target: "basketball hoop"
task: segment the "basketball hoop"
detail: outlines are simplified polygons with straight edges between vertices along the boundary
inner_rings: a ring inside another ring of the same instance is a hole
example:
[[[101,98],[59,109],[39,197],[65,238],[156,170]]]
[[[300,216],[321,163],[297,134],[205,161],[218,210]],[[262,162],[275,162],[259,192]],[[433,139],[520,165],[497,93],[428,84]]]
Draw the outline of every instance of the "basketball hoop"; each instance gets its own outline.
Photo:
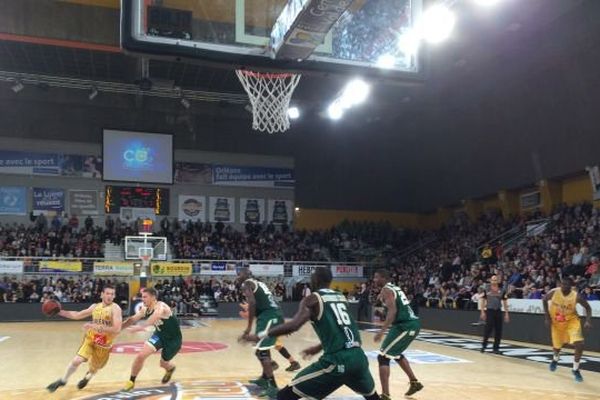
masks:
[[[301,76],[300,74],[284,73],[264,73],[245,70],[236,70],[236,74],[249,97],[253,113],[253,119],[252,128],[259,131],[271,133],[283,132],[289,129],[290,125],[288,114],[289,103]]]

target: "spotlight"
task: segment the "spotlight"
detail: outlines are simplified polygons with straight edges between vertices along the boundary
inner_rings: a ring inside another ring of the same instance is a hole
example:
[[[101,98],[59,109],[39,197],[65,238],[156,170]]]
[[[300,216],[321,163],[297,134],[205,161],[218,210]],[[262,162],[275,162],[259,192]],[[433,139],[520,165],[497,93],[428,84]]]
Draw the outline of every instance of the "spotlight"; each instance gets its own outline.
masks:
[[[343,91],[340,99],[341,103],[340,105],[344,108],[348,108],[355,105],[359,104],[365,101],[368,96],[370,91],[370,87],[367,83],[360,79],[354,79],[347,84]]]
[[[298,107],[289,107],[287,113],[289,118],[291,119],[295,119],[299,118],[300,114]]]
[[[399,36],[397,45],[399,50],[403,53],[405,57],[409,58],[413,56],[417,53],[420,43],[420,38],[414,30],[406,30],[403,34]]]
[[[393,68],[396,63],[396,59],[393,55],[389,54],[382,54],[378,59],[376,65],[381,68],[388,69]]]
[[[295,207],[294,211],[297,212],[301,211],[300,210],[300,207]]]
[[[13,86],[10,88],[12,89],[14,93],[18,93],[24,89],[24,86],[22,82],[18,80],[17,80]]]
[[[330,105],[327,110],[327,113],[330,119],[335,120],[339,120],[343,115],[344,110],[341,104],[340,105],[340,101],[336,100],[331,104]]]
[[[454,27],[456,20],[455,15],[444,5],[440,4],[436,4],[425,11],[420,22],[420,28],[422,37],[430,43],[434,44],[441,42],[449,37]]]
[[[96,86],[92,87],[90,94],[89,93],[88,97],[90,101],[95,99],[97,96],[98,95],[98,91],[96,87],[94,87]]]
[[[189,100],[188,100],[185,98],[181,98],[180,102],[181,104],[184,108],[188,109],[190,108],[190,104]]]

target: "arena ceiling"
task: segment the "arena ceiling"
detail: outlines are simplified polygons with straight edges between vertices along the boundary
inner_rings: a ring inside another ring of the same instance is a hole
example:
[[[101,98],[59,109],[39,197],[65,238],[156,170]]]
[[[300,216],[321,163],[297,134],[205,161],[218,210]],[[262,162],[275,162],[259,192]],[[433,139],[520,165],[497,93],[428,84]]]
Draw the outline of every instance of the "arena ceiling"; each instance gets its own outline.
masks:
[[[334,122],[319,115],[345,81],[331,77],[304,77],[294,97],[304,113],[288,133],[270,137],[250,131],[250,114],[245,110],[244,92],[232,71],[185,63],[151,60],[148,73],[154,81],[204,93],[203,100],[194,101],[188,110],[175,99],[102,93],[90,101],[89,90],[56,88],[45,85],[28,85],[18,93],[14,93],[9,82],[0,83],[0,135],[98,142],[101,127],[175,132],[177,147],[213,151],[289,155],[296,159],[297,184],[296,199],[300,207],[380,210],[385,211],[426,211],[456,202],[583,169],[587,165],[598,163],[600,88],[600,0],[506,0],[500,7],[485,11],[459,3],[457,27],[450,41],[427,49],[425,77],[423,84],[395,85],[375,81],[370,101],[342,120]],[[0,34],[0,71],[134,85],[140,80],[142,68],[138,59],[123,54],[110,45],[84,49],[62,46],[53,41],[31,43]],[[118,10],[106,10],[108,18],[116,24],[106,35],[111,42],[118,33]]]

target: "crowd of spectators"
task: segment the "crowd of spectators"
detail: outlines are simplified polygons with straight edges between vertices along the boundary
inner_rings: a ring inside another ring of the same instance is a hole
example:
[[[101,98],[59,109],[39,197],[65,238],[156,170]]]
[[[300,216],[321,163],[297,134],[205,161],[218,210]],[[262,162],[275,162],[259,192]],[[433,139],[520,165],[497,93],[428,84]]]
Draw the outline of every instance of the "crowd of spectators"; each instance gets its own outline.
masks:
[[[128,302],[129,292],[129,286],[126,280],[106,279],[75,275],[55,276],[39,275],[41,276],[3,276],[0,280],[0,302],[9,303],[42,303],[50,299],[54,299],[66,303],[88,303],[101,301],[100,295],[105,285],[112,285],[115,289],[115,302],[123,304]]]
[[[596,255],[600,230],[600,212],[589,203],[572,206],[562,205],[546,217],[537,211],[526,217],[504,219],[499,212],[486,212],[476,222],[459,215],[438,231],[422,233],[397,229],[386,223],[346,222],[328,230],[312,231],[296,230],[271,224],[247,225],[242,233],[221,223],[181,222],[164,218],[156,228],[158,233],[168,237],[174,259],[224,259],[290,261],[377,261],[378,265],[392,268],[394,281],[401,286],[410,298],[420,303],[445,307],[475,307],[491,275],[498,275],[509,298],[540,299],[564,276],[572,276],[579,290],[590,300],[597,300],[595,291],[600,263]],[[78,217],[55,217],[49,221],[42,214],[28,227],[21,225],[0,225],[0,256],[25,256],[74,257],[101,256],[101,243],[107,240],[119,243],[123,236],[137,231],[136,221],[122,221],[107,216],[103,227],[98,227],[90,217],[80,227]],[[85,302],[96,299],[104,281],[90,278],[16,278],[9,281],[4,277],[0,287],[1,301],[29,302],[55,296],[63,301]],[[179,312],[190,313],[200,296],[206,296],[218,302],[241,302],[241,294],[232,277],[221,279],[190,277],[162,281],[156,286],[167,301],[174,301]],[[277,299],[300,299],[305,288],[302,283],[291,284],[287,291],[283,279],[267,281]],[[375,301],[377,293],[371,289],[371,302]],[[355,298],[357,289],[347,294]]]

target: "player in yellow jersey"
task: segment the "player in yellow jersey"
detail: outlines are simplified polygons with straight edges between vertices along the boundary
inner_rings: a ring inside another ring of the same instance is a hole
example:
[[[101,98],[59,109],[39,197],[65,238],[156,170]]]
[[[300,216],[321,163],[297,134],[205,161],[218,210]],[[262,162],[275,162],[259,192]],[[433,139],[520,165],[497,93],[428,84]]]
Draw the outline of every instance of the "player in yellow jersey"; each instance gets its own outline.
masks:
[[[83,379],[78,382],[77,389],[83,389],[94,375],[107,363],[115,336],[120,332],[122,323],[122,313],[120,307],[113,302],[115,295],[115,289],[108,285],[103,288],[101,295],[102,302],[92,305],[88,308],[79,312],[62,310],[57,314],[68,319],[78,320],[92,316],[92,322],[87,323],[83,326],[86,331],[81,345],[76,355],[67,368],[63,377],[47,386],[48,392],[54,392],[60,387],[66,385],[68,378],[76,371],[80,364],[85,362],[89,362],[89,369]]]
[[[560,351],[565,344],[572,345],[575,350],[573,366],[572,372],[577,382],[582,382],[583,378],[579,369],[579,365],[583,352],[583,348],[584,338],[582,333],[581,324],[575,305],[580,304],[586,311],[586,317],[585,328],[591,328],[591,308],[586,299],[581,296],[572,288],[573,282],[571,278],[563,278],[561,282],[560,288],[553,289],[547,293],[543,300],[543,304],[546,317],[546,324],[551,326],[552,343],[554,354],[553,359],[550,365],[550,371],[554,372],[556,370],[560,356]],[[550,307],[548,302],[551,302]]]

